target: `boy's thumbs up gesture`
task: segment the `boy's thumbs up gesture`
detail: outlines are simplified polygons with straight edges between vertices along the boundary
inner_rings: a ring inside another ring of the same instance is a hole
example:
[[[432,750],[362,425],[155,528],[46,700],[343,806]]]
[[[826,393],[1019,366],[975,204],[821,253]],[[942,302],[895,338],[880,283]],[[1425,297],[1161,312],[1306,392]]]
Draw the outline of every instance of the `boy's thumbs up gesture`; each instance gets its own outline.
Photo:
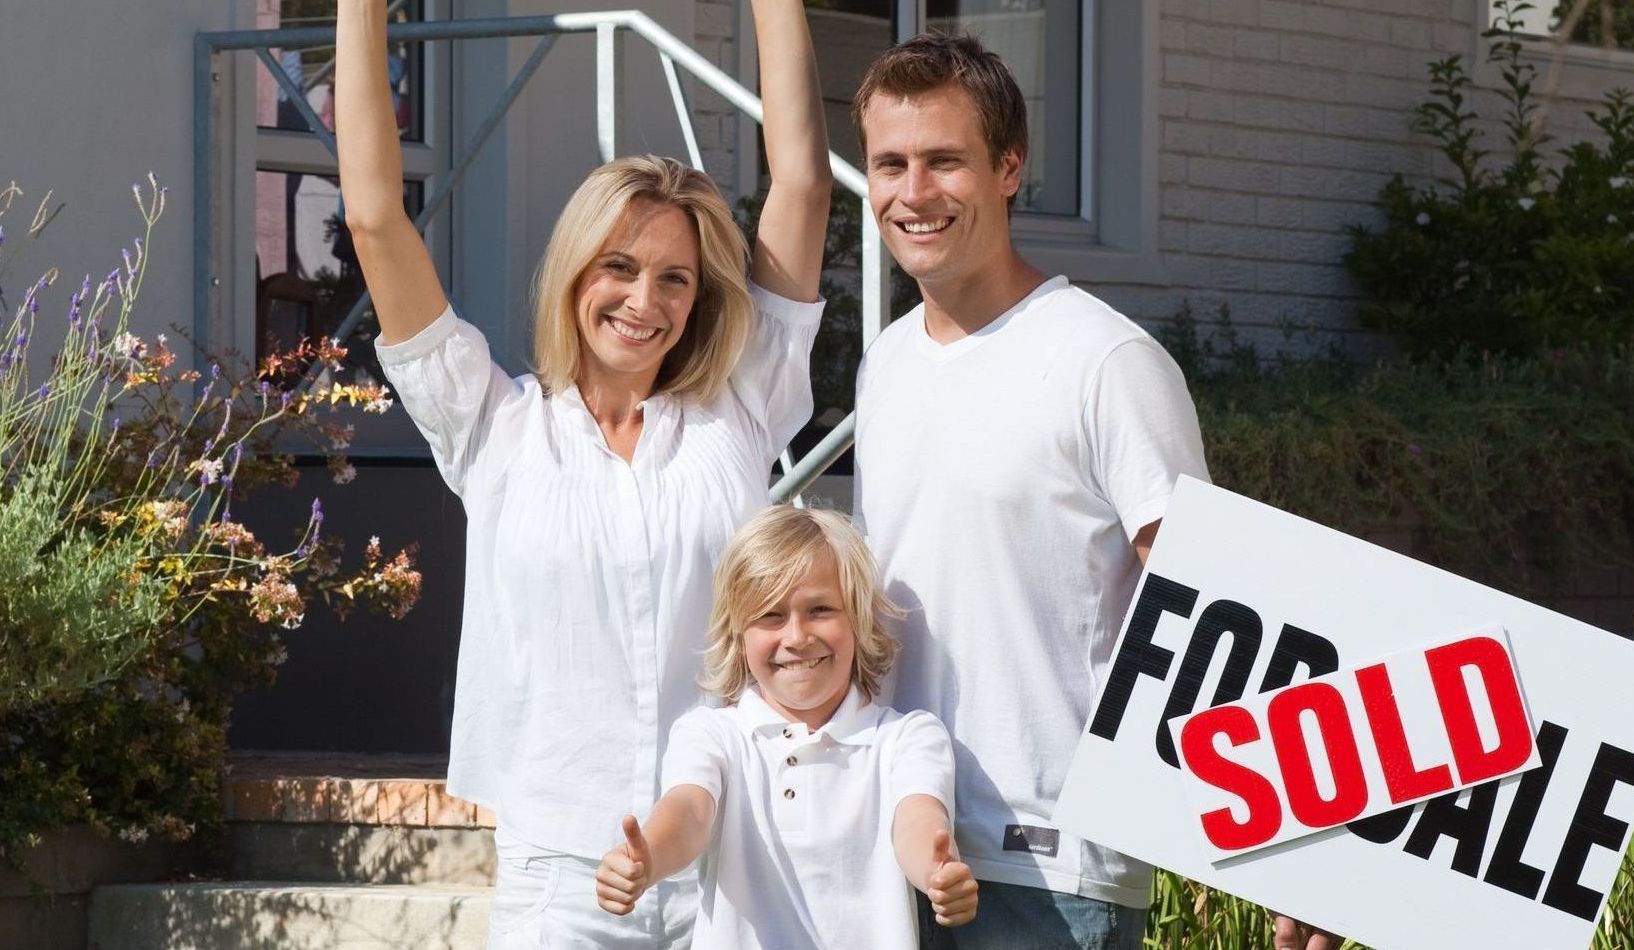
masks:
[[[936,831],[933,838],[933,870],[927,882],[927,895],[931,903],[937,923],[949,927],[965,925],[975,917],[978,903],[978,886],[968,865],[953,858],[951,851],[951,836],[944,827]]]
[[[625,841],[605,854],[596,872],[598,905],[607,911],[620,916],[630,913],[636,902],[652,882],[652,862],[651,853],[639,823],[633,815],[626,815],[621,822]]]

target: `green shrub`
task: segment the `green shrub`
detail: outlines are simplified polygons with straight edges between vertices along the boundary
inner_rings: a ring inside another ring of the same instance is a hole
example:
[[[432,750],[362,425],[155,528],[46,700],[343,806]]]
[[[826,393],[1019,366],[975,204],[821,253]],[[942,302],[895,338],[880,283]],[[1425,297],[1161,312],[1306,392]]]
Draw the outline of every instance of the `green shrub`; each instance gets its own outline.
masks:
[[[1377,231],[1354,225],[1346,262],[1364,295],[1359,314],[1363,324],[1393,334],[1410,356],[1477,357],[1482,353],[1525,355],[1578,344],[1615,345],[1634,341],[1634,101],[1626,90],[1613,90],[1589,115],[1605,136],[1604,144],[1577,143],[1561,152],[1558,168],[1546,164],[1542,149],[1549,140],[1536,129],[1535,68],[1523,60],[1521,44],[1508,13],[1488,35],[1494,41],[1490,56],[1504,79],[1506,159],[1494,167],[1480,142],[1466,68],[1457,56],[1430,64],[1431,98],[1416,109],[1413,128],[1432,138],[1457,177],[1438,186],[1415,188],[1398,175],[1385,186],[1378,200],[1385,222]]]
[[[282,631],[299,625],[311,597],[325,598],[342,612],[359,603],[400,616],[416,601],[419,580],[406,551],[388,559],[372,540],[354,576],[339,574],[337,539],[322,537],[322,510],[316,500],[287,550],[270,547],[231,516],[231,504],[250,490],[294,484],[293,459],[275,449],[281,433],[302,434],[331,457],[338,481],[356,474],[340,455],[351,429],[328,414],[343,404],[383,410],[391,403],[380,388],[329,383],[306,392],[280,391],[272,382],[315,360],[337,373],[343,352],[326,344],[308,345],[254,368],[217,360],[204,372],[175,369],[176,355],[162,335],[147,342],[130,333],[129,321],[147,272],[146,242],[164,209],[164,192],[150,179],[149,188],[133,188],[147,230],[102,282],[83,281],[60,324],[40,315],[56,271],[30,284],[0,336],[0,787],[0,863],[16,867],[41,832],[79,821],[126,840],[183,839],[219,826],[226,729],[232,700],[246,689],[270,681],[283,657]],[[52,217],[44,202],[19,240],[37,237]],[[22,193],[14,185],[0,191],[0,219]],[[20,243],[11,239],[0,262],[3,279]],[[61,340],[48,356],[39,346]]]

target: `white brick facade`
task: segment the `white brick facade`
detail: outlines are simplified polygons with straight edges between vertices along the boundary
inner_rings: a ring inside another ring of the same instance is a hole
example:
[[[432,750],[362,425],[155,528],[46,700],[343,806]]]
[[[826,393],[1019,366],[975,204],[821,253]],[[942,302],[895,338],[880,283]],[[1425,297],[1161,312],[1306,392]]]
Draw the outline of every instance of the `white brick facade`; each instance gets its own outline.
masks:
[[[1353,290],[1342,262],[1348,225],[1377,223],[1372,199],[1396,171],[1422,184],[1445,172],[1429,140],[1409,130],[1414,107],[1428,96],[1427,62],[1451,55],[1462,55],[1484,89],[1473,100],[1483,116],[1499,117],[1496,71],[1484,65],[1485,0],[1160,0],[1156,104],[1159,112],[1157,252],[1164,281],[1137,286],[1112,279],[1090,288],[1143,321],[1167,319],[1187,300],[1205,322],[1221,301],[1230,304],[1235,323],[1249,335],[1280,345],[1279,324],[1316,329],[1318,339],[1355,334]],[[1582,114],[1603,92],[1627,81],[1634,56],[1602,53],[1599,63],[1575,54],[1564,62],[1561,96],[1550,109],[1548,129],[1560,144],[1599,134]],[[1489,127],[1482,145],[1501,151],[1501,130]],[[1539,90],[1549,65],[1547,47],[1538,46]]]

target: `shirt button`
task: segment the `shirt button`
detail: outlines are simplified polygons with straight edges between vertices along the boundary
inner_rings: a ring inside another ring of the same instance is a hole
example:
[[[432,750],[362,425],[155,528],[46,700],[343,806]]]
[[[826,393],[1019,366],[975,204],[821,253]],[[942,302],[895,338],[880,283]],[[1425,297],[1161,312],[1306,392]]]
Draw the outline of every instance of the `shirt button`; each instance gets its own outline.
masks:
[[[796,755],[789,755],[785,760],[785,764],[789,766],[793,766],[797,764],[798,761]]]
[[[793,738],[793,733],[792,728],[785,728],[782,733],[784,738]]]
[[[784,794],[785,799],[791,799],[795,798],[796,792],[792,789],[785,789]]]

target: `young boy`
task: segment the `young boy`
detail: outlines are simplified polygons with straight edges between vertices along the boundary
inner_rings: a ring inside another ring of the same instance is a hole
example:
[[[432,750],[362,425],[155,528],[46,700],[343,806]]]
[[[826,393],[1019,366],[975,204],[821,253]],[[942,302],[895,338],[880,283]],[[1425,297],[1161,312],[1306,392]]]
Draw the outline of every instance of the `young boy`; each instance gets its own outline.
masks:
[[[647,888],[703,855],[694,948],[910,948],[918,945],[913,887],[927,894],[940,925],[957,926],[975,917],[978,885],[952,846],[953,753],[941,721],[922,711],[904,715],[871,702],[898,649],[881,622],[898,611],[881,594],[866,545],[842,516],[778,505],[753,518],[729,544],[717,569],[703,686],[732,705],[692,710],[674,724],[663,764],[664,792],[644,827],[631,815],[622,820],[625,842],[605,855],[597,872],[598,904],[612,914],[627,914]]]

